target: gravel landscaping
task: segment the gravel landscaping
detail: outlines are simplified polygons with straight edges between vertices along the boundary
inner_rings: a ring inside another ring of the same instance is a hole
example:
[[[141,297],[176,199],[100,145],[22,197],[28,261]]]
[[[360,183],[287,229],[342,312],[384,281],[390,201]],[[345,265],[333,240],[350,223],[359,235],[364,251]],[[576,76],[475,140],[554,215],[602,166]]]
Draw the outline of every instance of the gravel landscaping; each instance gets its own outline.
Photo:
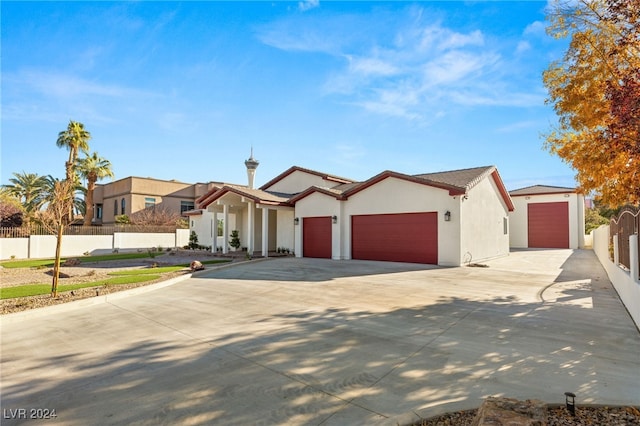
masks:
[[[72,284],[87,283],[109,278],[109,274],[116,271],[188,264],[194,260],[204,261],[217,259],[209,253],[203,252],[176,251],[171,254],[164,254],[151,258],[144,258],[123,260],[103,261],[92,263],[82,263],[78,266],[60,267],[61,276],[69,276],[60,280],[59,286]],[[163,273],[160,278],[138,283],[111,285],[103,285],[59,293],[55,299],[48,294],[0,300],[0,315],[64,303],[144,286],[167,280],[182,275],[190,273],[189,267],[184,269],[176,272]],[[0,268],[0,292],[3,288],[33,284],[48,284],[52,282],[51,268]],[[240,258],[228,258],[233,261]]]
[[[571,415],[565,407],[555,407],[548,410],[547,422],[547,426],[635,426],[640,425],[640,410],[635,407],[577,407],[575,417]],[[443,415],[421,421],[413,426],[471,426],[478,410],[467,410]]]

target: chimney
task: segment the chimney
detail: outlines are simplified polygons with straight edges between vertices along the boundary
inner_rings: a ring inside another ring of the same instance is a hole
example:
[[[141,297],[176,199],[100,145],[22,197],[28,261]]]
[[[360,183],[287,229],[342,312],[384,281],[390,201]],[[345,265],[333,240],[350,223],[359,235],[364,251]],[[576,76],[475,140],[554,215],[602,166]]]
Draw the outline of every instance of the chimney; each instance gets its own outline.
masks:
[[[259,163],[260,162],[253,158],[253,148],[251,148],[251,153],[250,158],[245,161],[245,165],[247,169],[248,183],[249,190],[250,189],[254,189],[254,183],[255,171],[259,164]]]

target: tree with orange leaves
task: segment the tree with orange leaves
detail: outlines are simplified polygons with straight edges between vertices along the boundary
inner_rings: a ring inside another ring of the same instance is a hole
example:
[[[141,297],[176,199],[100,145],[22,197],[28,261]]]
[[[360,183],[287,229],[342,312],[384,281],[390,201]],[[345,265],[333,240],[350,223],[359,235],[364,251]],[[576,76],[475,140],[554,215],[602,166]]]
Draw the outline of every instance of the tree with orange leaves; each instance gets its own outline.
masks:
[[[559,118],[558,126],[546,136],[546,148],[560,157],[577,171],[577,179],[583,192],[595,192],[601,202],[612,206],[640,202],[639,104],[640,82],[640,4],[623,0],[556,0],[548,9],[548,33],[557,38],[571,37],[569,47],[563,58],[550,64],[542,78],[549,92],[548,102],[552,104]]]

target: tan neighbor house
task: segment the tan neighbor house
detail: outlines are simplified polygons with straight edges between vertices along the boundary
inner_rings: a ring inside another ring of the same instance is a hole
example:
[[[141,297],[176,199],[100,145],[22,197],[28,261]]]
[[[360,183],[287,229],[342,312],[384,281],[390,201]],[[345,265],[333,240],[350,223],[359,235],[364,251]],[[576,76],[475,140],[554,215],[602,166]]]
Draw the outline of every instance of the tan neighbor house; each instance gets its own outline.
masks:
[[[91,223],[98,224],[114,224],[116,215],[130,215],[151,206],[160,206],[174,212],[181,214],[194,208],[195,200],[217,186],[222,186],[223,183],[214,182],[190,184],[173,180],[164,180],[131,176],[110,183],[97,185],[94,194],[94,217]]]

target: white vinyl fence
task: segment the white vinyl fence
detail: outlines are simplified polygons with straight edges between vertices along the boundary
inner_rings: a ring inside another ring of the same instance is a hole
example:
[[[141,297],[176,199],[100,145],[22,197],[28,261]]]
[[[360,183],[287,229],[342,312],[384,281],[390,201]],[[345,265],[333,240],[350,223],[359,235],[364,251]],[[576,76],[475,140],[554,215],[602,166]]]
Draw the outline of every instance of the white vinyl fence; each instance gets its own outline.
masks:
[[[129,251],[153,248],[180,248],[189,244],[189,229],[176,229],[174,233],[122,233],[116,232],[111,235],[63,235],[61,250],[64,257],[75,256],[81,256],[86,253],[93,254],[106,254],[116,251]],[[50,235],[33,235],[22,238],[0,238],[0,259],[4,260],[11,259],[43,258],[51,258],[55,256],[56,238]]]

